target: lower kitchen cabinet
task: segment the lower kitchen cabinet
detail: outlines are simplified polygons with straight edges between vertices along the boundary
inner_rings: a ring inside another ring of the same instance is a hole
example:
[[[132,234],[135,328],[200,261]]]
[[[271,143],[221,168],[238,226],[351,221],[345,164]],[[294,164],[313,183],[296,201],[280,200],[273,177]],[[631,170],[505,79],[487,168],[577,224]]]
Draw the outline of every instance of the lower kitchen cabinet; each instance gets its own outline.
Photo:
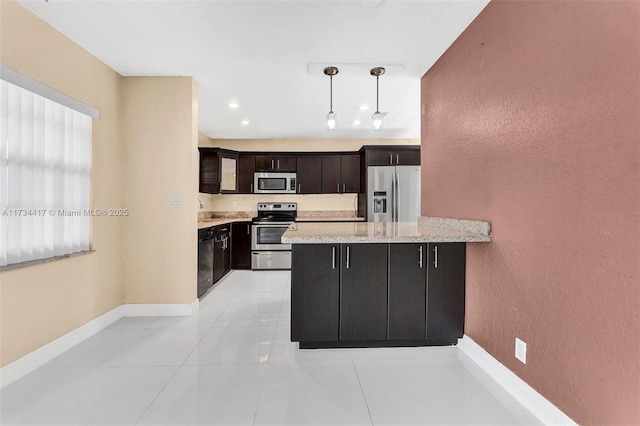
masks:
[[[435,344],[454,341],[463,336],[464,330],[465,295],[465,270],[466,248],[465,243],[432,243],[427,245],[428,249],[427,314],[427,340]]]
[[[231,251],[229,246],[230,236],[230,225],[221,225],[214,228],[214,238],[213,255],[214,259],[213,264],[213,282],[215,283],[230,271],[231,267]]]
[[[233,222],[231,225],[231,265],[232,269],[251,269],[251,222]]]
[[[340,245],[320,244],[292,245],[292,281],[291,296],[292,300],[291,317],[291,341],[310,341],[314,342],[337,341],[339,337],[340,270]]]
[[[341,264],[342,278],[340,296],[340,334],[339,339],[345,341],[361,341],[386,340],[387,334],[387,266],[388,244],[349,244],[342,245]]]
[[[291,339],[299,342],[301,348],[338,347],[446,345],[455,344],[464,331],[465,263],[465,243],[394,243],[390,244],[298,244],[292,245],[292,298]]]
[[[388,335],[390,340],[417,340],[424,339],[426,335],[426,287],[427,255],[426,244],[389,244],[389,280],[388,284],[389,296],[388,308],[389,312],[388,323],[389,331]]]

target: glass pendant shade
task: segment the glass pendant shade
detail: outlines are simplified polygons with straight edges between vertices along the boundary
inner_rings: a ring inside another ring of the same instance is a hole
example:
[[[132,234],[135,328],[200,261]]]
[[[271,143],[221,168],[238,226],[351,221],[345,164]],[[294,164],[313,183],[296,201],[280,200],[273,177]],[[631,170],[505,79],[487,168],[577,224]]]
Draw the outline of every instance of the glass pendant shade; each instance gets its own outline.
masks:
[[[337,130],[337,115],[332,111],[330,111],[326,116],[326,130],[329,131],[333,131]]]
[[[383,130],[384,126],[384,117],[387,113],[382,113],[378,111],[376,111],[372,116],[372,131],[379,131]]]

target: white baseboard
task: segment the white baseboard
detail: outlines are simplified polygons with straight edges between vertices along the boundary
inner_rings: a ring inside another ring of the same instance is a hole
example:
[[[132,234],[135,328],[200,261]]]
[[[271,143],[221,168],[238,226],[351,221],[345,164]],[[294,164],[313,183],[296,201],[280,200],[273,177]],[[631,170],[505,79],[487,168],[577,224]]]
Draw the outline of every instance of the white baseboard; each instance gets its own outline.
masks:
[[[43,346],[5,366],[0,369],[0,390],[45,364],[64,352],[107,327],[122,317],[149,316],[189,316],[199,310],[199,299],[196,298],[191,304],[129,304],[121,305]]]
[[[48,362],[67,350],[97,333],[122,317],[122,306],[117,307],[43,346],[20,358],[0,369],[0,389],[12,383]]]
[[[197,299],[190,304],[126,304],[122,305],[124,318],[125,317],[156,316],[190,316],[198,310],[199,306],[199,300]]]
[[[541,422],[546,425],[576,425],[576,423],[548,400],[506,367],[465,334],[462,339],[459,339],[457,347],[462,351],[473,361],[535,416]]]

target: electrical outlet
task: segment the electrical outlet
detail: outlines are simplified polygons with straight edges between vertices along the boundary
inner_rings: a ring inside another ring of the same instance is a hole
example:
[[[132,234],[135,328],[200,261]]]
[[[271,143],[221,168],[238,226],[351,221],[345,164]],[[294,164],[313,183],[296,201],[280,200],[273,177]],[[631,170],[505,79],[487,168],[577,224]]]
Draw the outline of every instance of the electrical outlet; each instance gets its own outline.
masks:
[[[237,207],[237,201],[233,201],[232,203],[232,207],[235,207],[233,208]]]
[[[171,193],[170,196],[170,204],[173,205],[178,205],[182,204],[182,194],[180,193]]]
[[[526,356],[527,344],[523,341],[516,337],[515,342],[515,357],[519,360],[524,364],[526,364]]]

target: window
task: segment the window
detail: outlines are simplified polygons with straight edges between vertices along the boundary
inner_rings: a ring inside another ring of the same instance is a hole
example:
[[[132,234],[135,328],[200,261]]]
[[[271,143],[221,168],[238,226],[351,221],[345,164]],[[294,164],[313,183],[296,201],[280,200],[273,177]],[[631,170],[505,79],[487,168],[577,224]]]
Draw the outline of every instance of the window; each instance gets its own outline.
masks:
[[[90,224],[90,178],[92,117],[4,80],[4,74],[0,84],[0,267],[36,260],[50,258],[89,250]]]

